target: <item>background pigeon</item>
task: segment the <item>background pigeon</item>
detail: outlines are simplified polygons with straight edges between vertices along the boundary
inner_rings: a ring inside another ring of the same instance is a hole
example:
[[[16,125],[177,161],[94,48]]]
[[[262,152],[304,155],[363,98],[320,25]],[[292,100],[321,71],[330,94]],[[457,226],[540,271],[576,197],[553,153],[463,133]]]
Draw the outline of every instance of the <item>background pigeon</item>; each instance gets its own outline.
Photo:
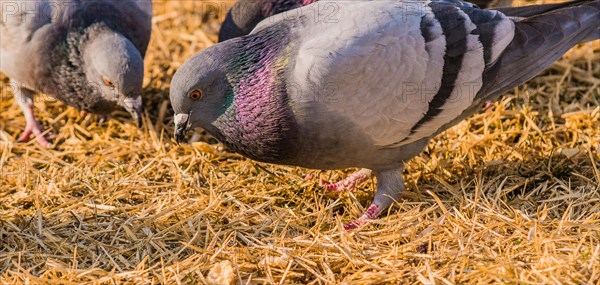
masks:
[[[43,130],[40,124],[36,121],[33,110],[33,100],[36,93],[45,93],[65,103],[83,111],[101,114],[111,113],[117,106],[123,107],[133,116],[137,124],[141,123],[141,99],[143,75],[144,71],[143,60],[151,36],[151,25],[152,5],[150,0],[125,1],[121,0],[48,0],[28,1],[0,0],[0,71],[9,76],[16,100],[24,112],[26,120],[26,129],[18,141],[27,141],[32,133],[37,136],[37,141],[44,146],[51,146],[43,135]]]
[[[311,4],[319,0],[238,0],[228,12],[219,32],[219,42],[233,38],[249,34],[260,21],[271,16],[290,10]],[[512,5],[513,0],[495,0],[491,1],[481,0],[468,1],[475,4],[481,8],[500,7],[508,7]],[[324,9],[329,9],[327,14],[335,13],[335,8],[331,7],[321,7]]]
[[[373,202],[358,220],[347,225],[347,229],[359,226],[375,218],[396,199],[404,188],[402,173],[405,162],[421,152],[431,138],[472,114],[483,104],[533,77],[580,41],[600,38],[600,0],[576,1],[557,9],[523,19],[509,18],[497,11],[480,9],[457,1],[349,1],[329,2],[339,6],[337,22],[316,21],[310,17],[325,17],[305,7],[296,16],[285,20],[261,22],[251,35],[233,39],[211,47],[190,58],[176,73],[171,84],[170,97],[175,114],[176,140],[180,141],[188,130],[198,127],[205,129],[231,149],[258,161],[322,169],[357,167],[372,169],[377,179],[377,188]]]

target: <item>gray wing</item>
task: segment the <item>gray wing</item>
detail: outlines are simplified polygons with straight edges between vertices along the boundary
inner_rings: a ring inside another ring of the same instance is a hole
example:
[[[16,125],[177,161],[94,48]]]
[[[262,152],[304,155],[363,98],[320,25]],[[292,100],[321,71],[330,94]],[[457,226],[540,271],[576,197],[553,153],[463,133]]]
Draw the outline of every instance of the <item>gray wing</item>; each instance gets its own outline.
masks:
[[[533,5],[526,6],[508,7],[510,6],[495,8],[499,11],[510,17],[519,17],[524,18],[538,15],[562,8],[579,4],[589,2],[589,0],[577,0],[573,1],[569,1],[560,3],[547,4]]]
[[[117,30],[129,39],[137,48],[144,57],[150,40],[152,26],[151,22],[152,14],[152,5],[151,0],[82,0],[79,11],[73,14],[69,13],[67,20],[74,20],[78,21],[82,18],[87,21],[97,21],[98,18],[110,24],[112,28]],[[60,2],[70,2],[73,0],[64,0]]]
[[[122,17],[120,19],[124,21],[128,37],[138,49],[144,58],[150,39],[152,27],[152,4],[151,0],[110,0],[117,8],[121,13]]]
[[[346,118],[356,130],[365,135],[378,147],[397,147],[432,136],[442,126],[460,115],[474,104],[475,95],[482,86],[484,70],[494,63],[512,39],[515,23],[499,12],[483,10],[455,1],[347,1],[331,2],[339,8],[335,24],[328,23],[322,18],[317,22],[304,13],[304,25],[297,28],[302,37],[293,73],[293,83],[299,85],[303,94],[311,94],[312,90],[326,90],[329,85],[336,91],[332,98],[319,98],[317,103],[320,108],[326,107],[330,113]]]
[[[27,80],[31,73],[28,71],[34,66],[29,66],[36,60],[30,60],[38,55],[34,43],[53,35],[52,30],[52,17],[57,13],[53,8],[50,1],[24,1],[0,0],[0,44],[0,70],[16,80],[32,82],[32,80]]]
[[[307,24],[298,28],[302,38],[295,64],[293,82],[299,85],[304,93],[310,94],[310,89],[326,89],[327,84],[333,84],[337,92],[333,102],[318,102],[328,107],[330,112],[345,117],[357,129],[372,140],[374,144],[383,147],[397,147],[436,135],[478,109],[483,101],[492,99],[528,80],[551,64],[577,43],[600,38],[598,30],[600,23],[600,0],[576,1],[524,19],[510,19],[498,11],[483,10],[450,0],[438,1],[385,3],[373,2],[369,4],[339,2],[339,23],[328,26],[304,17]],[[427,6],[432,9],[414,9],[414,3]]]

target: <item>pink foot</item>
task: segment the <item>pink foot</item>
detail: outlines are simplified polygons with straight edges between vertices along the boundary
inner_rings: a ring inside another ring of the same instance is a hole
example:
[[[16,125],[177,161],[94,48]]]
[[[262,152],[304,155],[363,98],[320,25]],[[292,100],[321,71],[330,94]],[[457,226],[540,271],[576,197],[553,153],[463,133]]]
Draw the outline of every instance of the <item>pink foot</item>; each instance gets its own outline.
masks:
[[[32,134],[36,136],[35,140],[39,144],[44,147],[49,148],[53,145],[47,140],[45,136],[47,135],[41,127],[36,121],[34,124],[27,123],[24,133],[21,136],[17,141],[20,142],[27,142],[30,138]]]
[[[44,147],[48,148],[53,145],[44,137],[49,133],[45,133],[43,129],[36,119],[35,120],[33,102],[34,92],[26,88],[20,87],[19,83],[11,79],[11,83],[14,87],[13,90],[16,102],[17,102],[23,111],[25,118],[26,122],[26,126],[23,134],[18,140],[18,142],[27,142],[32,134],[36,136],[36,141]]]
[[[370,223],[370,221],[375,219],[381,214],[382,210],[382,208],[377,205],[373,203],[369,207],[365,213],[357,220],[349,223],[344,226],[344,229],[349,231],[350,230],[354,230],[366,225]]]
[[[338,194],[345,191],[353,191],[356,187],[356,186],[370,178],[372,174],[372,171],[368,169],[362,169],[356,172],[355,172],[346,178],[334,183],[326,181],[319,181],[320,186],[324,188],[326,191],[331,192]]]

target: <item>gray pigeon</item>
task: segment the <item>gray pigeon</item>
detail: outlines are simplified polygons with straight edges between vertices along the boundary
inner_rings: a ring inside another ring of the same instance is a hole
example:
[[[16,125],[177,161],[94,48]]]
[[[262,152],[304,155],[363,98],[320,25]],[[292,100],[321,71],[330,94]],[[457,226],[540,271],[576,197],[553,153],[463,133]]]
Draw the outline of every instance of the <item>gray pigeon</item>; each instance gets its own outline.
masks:
[[[356,228],[377,217],[400,196],[400,192],[405,188],[402,175],[405,162],[421,152],[430,139],[474,113],[486,102],[523,83],[550,65],[579,41],[600,39],[600,0],[580,0],[525,18],[509,18],[499,11],[482,9],[453,0],[440,1],[341,1],[329,2],[340,7],[334,22],[323,21],[325,15],[313,11],[309,5],[296,12],[294,17],[272,21],[268,19],[260,23],[252,34],[217,44],[193,56],[175,74],[171,84],[170,96],[175,115],[175,139],[180,142],[190,129],[202,127],[231,149],[257,161],[321,169],[335,169],[355,167],[371,169],[378,180],[373,202],[359,219],[347,225],[347,229]]]
[[[108,114],[118,106],[125,108],[140,125],[141,121],[141,97],[144,68],[143,61],[151,35],[151,25],[152,5],[150,0],[136,0],[132,1],[116,0],[46,0],[28,1],[0,0],[0,71],[10,77],[16,100],[24,112],[26,120],[26,129],[18,141],[27,141],[32,133],[36,136],[37,142],[47,147],[51,145],[43,135],[43,129],[34,117],[33,104],[35,94],[44,93],[80,110],[100,114]]]
[[[219,42],[233,38],[249,34],[256,26],[262,20],[273,15],[279,15],[279,17],[288,17],[288,14],[281,14],[287,11],[311,4],[319,0],[238,0],[229,11],[219,33]],[[547,12],[571,4],[570,2],[554,4],[532,5],[534,6],[511,8],[513,0],[499,0],[493,1],[475,0],[461,2],[468,2],[485,9],[495,7],[506,16],[513,17],[527,17]],[[346,190],[352,190],[357,185],[369,179],[373,175],[370,170],[364,169],[340,181],[333,183],[321,181],[320,185],[328,191],[340,192]],[[330,13],[337,13],[337,7],[324,1],[322,6],[314,8],[326,9]],[[273,21],[274,17],[269,20]]]
[[[228,12],[219,32],[219,42],[233,38],[249,34],[259,22],[268,17],[317,2],[319,0],[238,0]],[[500,7],[508,7],[512,5],[512,0],[471,0],[470,2],[475,4],[481,8]],[[318,8],[329,10],[329,14],[336,13],[336,6],[330,6],[322,5]]]

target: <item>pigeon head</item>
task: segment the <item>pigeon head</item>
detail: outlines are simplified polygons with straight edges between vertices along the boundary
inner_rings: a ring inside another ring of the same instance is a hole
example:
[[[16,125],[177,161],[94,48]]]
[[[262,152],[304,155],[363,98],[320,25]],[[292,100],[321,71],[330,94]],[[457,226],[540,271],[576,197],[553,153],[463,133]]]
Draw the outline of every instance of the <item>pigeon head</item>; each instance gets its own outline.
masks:
[[[265,162],[279,162],[292,160],[295,154],[294,150],[298,130],[293,113],[294,104],[289,99],[285,76],[292,65],[288,55],[296,51],[294,44],[289,39],[288,27],[282,24],[259,31],[255,34],[232,39],[213,46],[197,54],[183,64],[173,77],[170,93],[171,104],[175,112],[175,141],[181,141],[188,130],[199,127],[203,128],[230,149],[253,159]]]
[[[98,29],[91,32],[87,40],[82,47],[83,71],[89,83],[94,86],[99,96],[103,97],[104,101],[112,102],[122,107],[128,111],[139,126],[141,125],[142,89],[144,68],[143,63],[143,57],[133,44],[126,38],[120,34],[108,29]]]
[[[187,132],[192,129],[197,127],[208,128],[220,115],[224,113],[227,107],[227,99],[232,90],[227,78],[226,72],[227,68],[226,62],[228,43],[213,46],[195,55],[183,64],[175,74],[172,80],[170,90],[170,98],[173,109],[175,112],[175,137],[178,143],[182,140]]]

